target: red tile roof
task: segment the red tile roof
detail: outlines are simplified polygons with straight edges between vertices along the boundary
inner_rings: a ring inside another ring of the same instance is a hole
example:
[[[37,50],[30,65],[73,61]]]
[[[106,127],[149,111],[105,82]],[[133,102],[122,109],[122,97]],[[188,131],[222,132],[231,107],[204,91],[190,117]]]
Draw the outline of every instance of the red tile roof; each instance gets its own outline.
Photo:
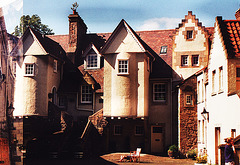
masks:
[[[48,35],[46,36],[57,42],[61,45],[65,52],[67,52],[68,48],[69,39],[69,35]]]
[[[216,22],[219,27],[220,32],[222,35],[223,44],[225,45],[228,57],[232,58],[236,57],[240,57],[240,20],[222,20],[222,17],[218,16],[217,18],[216,16]]]
[[[99,93],[103,93],[103,85],[104,79],[103,81],[104,77],[104,70],[103,66],[101,69],[96,69],[86,70],[84,69],[84,65],[79,66],[78,68],[83,75],[86,73],[84,72],[88,72],[96,82],[100,85],[100,89],[97,89],[96,92]]]
[[[240,20],[224,20],[224,22],[226,26],[228,34],[229,34],[230,42],[231,43],[234,50],[232,51],[236,54],[235,55],[240,57]]]

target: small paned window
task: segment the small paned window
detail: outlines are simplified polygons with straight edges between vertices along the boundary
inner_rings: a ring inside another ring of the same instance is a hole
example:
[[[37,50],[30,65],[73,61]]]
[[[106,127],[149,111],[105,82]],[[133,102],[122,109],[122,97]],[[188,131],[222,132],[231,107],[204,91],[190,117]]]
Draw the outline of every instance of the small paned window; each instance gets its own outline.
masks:
[[[114,135],[122,135],[122,126],[120,125],[114,125]]]
[[[188,64],[188,56],[186,55],[182,55],[181,58],[181,65],[183,66],[187,66]]]
[[[84,85],[82,86],[81,87],[81,102],[84,103],[92,103],[92,90],[91,85]]]
[[[187,31],[187,39],[193,39],[193,32],[194,31],[191,30]]]
[[[192,58],[192,66],[198,66],[199,64],[199,55],[193,55]]]
[[[25,76],[34,76],[34,64],[25,64]]]
[[[142,126],[136,126],[135,131],[135,135],[143,135],[144,133],[144,127]]]
[[[161,46],[160,54],[166,54],[167,52],[167,46]]]
[[[96,68],[97,66],[97,54],[89,54],[87,57],[87,68]]]
[[[166,100],[166,90],[167,92],[166,88],[166,84],[164,83],[155,83],[157,84],[153,84],[153,101],[158,102],[165,102]]]
[[[193,105],[192,95],[186,95],[186,105]]]
[[[128,60],[119,60],[118,63],[119,61],[118,65],[119,63],[118,68],[118,73],[121,74],[128,74]]]

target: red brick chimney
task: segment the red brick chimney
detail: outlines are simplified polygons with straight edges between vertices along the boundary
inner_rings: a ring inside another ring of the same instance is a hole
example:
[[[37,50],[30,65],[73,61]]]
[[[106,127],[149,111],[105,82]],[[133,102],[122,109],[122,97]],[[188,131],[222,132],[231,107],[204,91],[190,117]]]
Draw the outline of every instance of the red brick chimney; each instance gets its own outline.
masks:
[[[236,11],[235,16],[238,21],[239,19],[240,21],[240,8]]]
[[[73,10],[73,14],[71,14],[68,16],[69,20],[69,39],[68,52],[69,56],[73,63],[76,63],[78,60],[76,56],[76,54],[79,54],[84,48],[84,39],[86,35],[87,30],[87,26],[86,25],[82,19],[78,14],[79,13],[75,11],[77,10]],[[73,57],[74,55],[75,57]],[[77,51],[79,52],[76,52]]]

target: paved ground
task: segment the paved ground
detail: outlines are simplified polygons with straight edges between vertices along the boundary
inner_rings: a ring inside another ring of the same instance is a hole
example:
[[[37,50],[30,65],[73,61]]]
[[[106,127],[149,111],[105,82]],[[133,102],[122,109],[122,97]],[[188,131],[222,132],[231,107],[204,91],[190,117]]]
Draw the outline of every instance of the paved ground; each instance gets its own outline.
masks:
[[[87,158],[71,160],[63,160],[59,159],[55,160],[36,160],[24,163],[24,164],[29,165],[126,165],[124,164],[129,165],[139,164],[146,165],[194,165],[195,161],[194,160],[186,159],[173,159],[166,157],[157,156],[146,154],[141,154],[141,156],[140,163],[126,162],[118,162],[118,161],[120,158],[120,156],[125,154],[127,153],[115,153],[111,154],[108,154],[101,156],[97,158],[91,158],[93,159]]]

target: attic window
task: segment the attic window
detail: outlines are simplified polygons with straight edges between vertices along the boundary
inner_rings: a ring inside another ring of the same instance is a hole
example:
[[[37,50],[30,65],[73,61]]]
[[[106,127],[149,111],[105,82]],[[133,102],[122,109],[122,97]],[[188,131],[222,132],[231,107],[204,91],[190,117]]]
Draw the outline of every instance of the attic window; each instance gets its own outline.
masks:
[[[192,30],[188,30],[187,33],[187,39],[193,39],[193,31]]]
[[[97,66],[97,54],[89,54],[87,57],[87,66],[88,70],[90,68],[96,68]]]
[[[160,54],[166,54],[167,52],[167,46],[161,46]]]

